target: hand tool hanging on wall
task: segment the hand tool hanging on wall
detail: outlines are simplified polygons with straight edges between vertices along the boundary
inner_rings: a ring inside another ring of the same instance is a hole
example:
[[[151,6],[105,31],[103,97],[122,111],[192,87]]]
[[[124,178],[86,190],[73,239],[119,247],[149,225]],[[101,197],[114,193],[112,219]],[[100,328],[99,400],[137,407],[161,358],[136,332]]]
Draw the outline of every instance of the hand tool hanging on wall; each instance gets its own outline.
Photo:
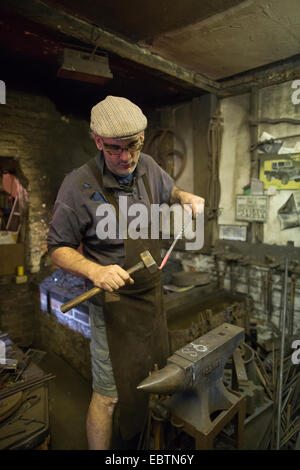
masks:
[[[186,166],[187,160],[186,146],[183,139],[171,129],[165,128],[159,128],[149,133],[145,141],[144,152],[152,155],[159,165],[176,181],[182,174]],[[178,169],[176,175],[174,170],[175,164],[174,157],[177,157],[181,162],[180,168]],[[182,150],[183,151],[174,148],[174,146],[178,147],[178,143]]]
[[[216,111],[216,113],[212,117],[209,124],[207,140],[208,142],[208,149],[210,157],[209,173],[211,176],[209,181],[208,194],[209,195],[208,200],[208,219],[217,219],[219,209],[220,193],[219,167],[221,151],[221,147],[223,128],[223,119],[221,115],[220,111]]]

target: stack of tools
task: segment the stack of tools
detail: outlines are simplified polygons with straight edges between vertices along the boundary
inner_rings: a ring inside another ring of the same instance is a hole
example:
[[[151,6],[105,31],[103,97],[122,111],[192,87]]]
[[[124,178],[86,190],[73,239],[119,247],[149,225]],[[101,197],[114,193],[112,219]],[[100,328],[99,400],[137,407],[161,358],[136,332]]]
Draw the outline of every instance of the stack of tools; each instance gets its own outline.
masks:
[[[47,382],[55,377],[51,374],[45,374],[37,365],[46,352],[33,349],[29,349],[25,352],[21,351],[17,346],[12,343],[7,334],[0,332],[0,338],[2,346],[4,345],[5,356],[1,355],[0,366],[0,449],[32,449],[36,447],[49,436],[48,395]]]
[[[272,353],[253,351],[254,355],[251,368],[245,372],[245,367],[237,349],[234,356],[235,375],[233,378],[238,384],[238,390],[243,390],[247,397],[247,413],[253,412],[253,404],[262,403],[262,399],[261,390],[263,390],[267,399],[273,402],[273,409],[272,426],[270,432],[268,444],[268,449],[275,449],[276,445],[278,408],[279,406],[279,387],[280,357],[278,346],[278,342],[274,339]],[[284,358],[283,364],[281,405],[280,432],[280,449],[295,449],[297,437],[300,432],[300,364],[293,364],[292,359],[292,354],[287,354]],[[237,389],[234,383],[233,388]]]
[[[292,354],[288,354],[284,358],[283,364],[281,404],[280,431],[280,449],[294,449],[296,444],[298,434],[300,433],[300,364],[293,364],[292,359]],[[272,448],[275,448],[276,428],[276,420],[279,403],[279,377],[280,363],[279,354],[275,349],[273,356],[271,372],[272,380],[272,390],[274,402],[274,414],[272,430]]]

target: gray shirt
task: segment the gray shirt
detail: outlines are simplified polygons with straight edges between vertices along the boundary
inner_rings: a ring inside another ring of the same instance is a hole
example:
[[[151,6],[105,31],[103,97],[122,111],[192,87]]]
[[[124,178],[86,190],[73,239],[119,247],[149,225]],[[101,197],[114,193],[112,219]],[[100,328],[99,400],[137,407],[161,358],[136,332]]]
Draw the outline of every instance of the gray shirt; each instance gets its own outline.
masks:
[[[116,264],[123,266],[125,261],[124,242],[122,238],[108,239],[99,239],[96,232],[96,228],[102,216],[97,216],[96,211],[99,205],[107,203],[97,180],[86,164],[66,176],[59,190],[55,204],[54,211],[47,238],[48,250],[50,252],[59,247],[65,246],[77,249],[81,243],[84,256],[103,265]],[[147,154],[141,153],[134,175],[132,190],[124,190],[112,173],[107,170],[102,152],[98,152],[96,159],[97,164],[103,176],[103,184],[105,188],[111,188],[116,199],[120,196],[125,196],[128,208],[134,203],[145,204],[150,215],[150,203],[143,179],[143,175],[146,175],[150,188],[154,204],[169,203],[171,193],[174,186],[174,180]],[[118,223],[116,223],[117,233],[118,234]]]

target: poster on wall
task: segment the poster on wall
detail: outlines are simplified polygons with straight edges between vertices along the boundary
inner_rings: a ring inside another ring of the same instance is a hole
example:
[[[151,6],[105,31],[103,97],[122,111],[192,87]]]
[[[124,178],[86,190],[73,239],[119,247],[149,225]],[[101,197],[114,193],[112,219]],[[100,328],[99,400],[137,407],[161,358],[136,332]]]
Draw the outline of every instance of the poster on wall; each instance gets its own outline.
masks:
[[[254,222],[264,222],[267,220],[268,202],[268,196],[264,196],[236,195],[236,220]]]
[[[263,181],[265,190],[266,189],[271,186],[275,186],[279,189],[298,190],[300,189],[300,153],[293,154],[269,155],[260,157],[260,180]]]
[[[289,228],[300,227],[300,190],[292,193],[285,203],[279,208],[278,212],[278,216],[280,223],[281,231]]]
[[[230,225],[220,224],[219,227],[219,238],[224,240],[245,241],[247,240],[247,225]]]

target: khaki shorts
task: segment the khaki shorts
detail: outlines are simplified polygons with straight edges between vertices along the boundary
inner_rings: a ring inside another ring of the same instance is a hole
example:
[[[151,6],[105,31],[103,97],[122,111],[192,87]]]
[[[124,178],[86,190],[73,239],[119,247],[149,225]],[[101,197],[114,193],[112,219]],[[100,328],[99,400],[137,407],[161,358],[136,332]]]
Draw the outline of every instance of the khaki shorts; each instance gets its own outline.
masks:
[[[89,310],[91,326],[91,337],[90,346],[91,358],[92,376],[93,380],[92,385],[94,391],[102,395],[117,398],[118,396],[111,363],[107,341],[106,328],[104,319],[103,308],[99,306],[89,303]]]

